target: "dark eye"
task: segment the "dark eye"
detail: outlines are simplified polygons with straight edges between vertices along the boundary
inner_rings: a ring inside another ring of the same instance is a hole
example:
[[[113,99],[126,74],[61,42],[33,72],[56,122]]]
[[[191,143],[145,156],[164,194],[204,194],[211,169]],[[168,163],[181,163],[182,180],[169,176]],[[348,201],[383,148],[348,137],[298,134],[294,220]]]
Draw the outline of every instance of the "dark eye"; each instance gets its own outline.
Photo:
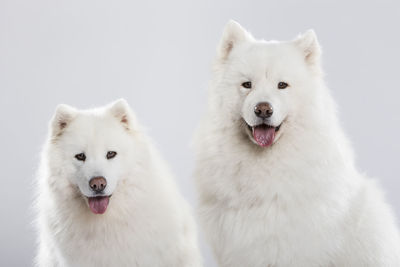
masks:
[[[86,160],[86,155],[83,153],[78,153],[80,154],[76,154],[75,157],[77,160],[84,161]]]
[[[284,82],[279,82],[278,85],[278,89],[284,89],[288,87],[288,84]]]
[[[115,157],[117,154],[117,152],[113,151],[108,151],[106,157],[107,159],[111,159]]]
[[[242,86],[243,87],[247,89],[251,89],[252,88],[252,84],[249,80],[248,82],[245,82],[241,84]]]

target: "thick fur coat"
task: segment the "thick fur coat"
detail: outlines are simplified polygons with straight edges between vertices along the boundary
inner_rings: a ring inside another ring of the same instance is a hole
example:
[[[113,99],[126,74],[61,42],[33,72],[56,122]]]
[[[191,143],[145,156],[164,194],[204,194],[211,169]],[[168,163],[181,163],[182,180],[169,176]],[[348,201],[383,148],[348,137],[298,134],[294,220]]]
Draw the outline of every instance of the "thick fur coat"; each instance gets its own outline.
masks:
[[[220,266],[227,267],[244,267],[289,266],[303,267],[332,266],[352,266],[391,267],[400,266],[400,242],[398,229],[392,210],[386,202],[378,184],[362,174],[355,168],[353,152],[337,118],[335,104],[324,82],[320,64],[320,47],[312,29],[292,41],[284,42],[256,40],[236,22],[230,21],[226,27],[218,50],[214,68],[214,74],[209,91],[208,109],[195,137],[196,157],[195,177],[199,194],[199,213],[203,227]],[[260,103],[267,103],[273,113],[261,119],[255,107]]]
[[[42,267],[101,266],[182,267],[201,266],[195,227],[188,205],[179,193],[173,178],[165,164],[137,122],[133,113],[123,99],[103,108],[81,111],[65,105],[60,105],[50,124],[49,136],[43,152],[38,184],[38,214],[39,246],[37,265]],[[107,186],[99,197],[88,184],[92,177],[104,177],[107,181]],[[95,201],[100,198],[108,201]]]

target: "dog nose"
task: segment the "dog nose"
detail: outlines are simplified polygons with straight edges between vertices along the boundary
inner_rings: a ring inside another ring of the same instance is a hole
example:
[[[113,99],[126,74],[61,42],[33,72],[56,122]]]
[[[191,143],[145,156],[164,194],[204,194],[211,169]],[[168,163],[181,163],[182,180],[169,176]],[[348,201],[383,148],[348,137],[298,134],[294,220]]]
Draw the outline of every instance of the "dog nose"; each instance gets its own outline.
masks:
[[[94,177],[90,179],[89,184],[90,188],[97,193],[101,193],[106,188],[107,182],[105,178],[100,176],[96,177]]]
[[[263,102],[259,103],[255,106],[254,111],[257,117],[263,118],[263,119],[271,117],[273,113],[273,109],[271,104],[267,102]]]

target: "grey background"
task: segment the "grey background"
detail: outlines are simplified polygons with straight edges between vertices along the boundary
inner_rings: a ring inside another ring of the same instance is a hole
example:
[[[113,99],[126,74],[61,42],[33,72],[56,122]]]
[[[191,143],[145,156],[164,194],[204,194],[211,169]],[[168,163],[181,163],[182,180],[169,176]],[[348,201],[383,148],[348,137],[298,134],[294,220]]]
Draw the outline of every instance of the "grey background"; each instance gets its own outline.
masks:
[[[340,106],[340,118],[354,145],[360,169],[380,180],[396,213],[400,216],[399,177],[400,132],[399,115],[400,10],[397,1],[342,1],[275,2],[229,1],[103,1],[71,0],[67,1],[43,0],[0,0],[0,137],[1,143],[0,162],[1,166],[0,207],[0,266],[30,266],[35,251],[34,234],[31,225],[32,187],[40,149],[45,137],[48,122],[58,102],[85,108],[102,105],[121,97],[127,99],[177,175],[183,194],[194,204],[195,198],[191,177],[193,166],[193,154],[189,147],[190,140],[205,106],[207,84],[210,77],[210,67],[223,26],[233,17],[260,39],[289,39],[310,28],[315,28],[324,52],[323,57],[327,82]],[[203,242],[205,266],[214,266],[211,255]]]

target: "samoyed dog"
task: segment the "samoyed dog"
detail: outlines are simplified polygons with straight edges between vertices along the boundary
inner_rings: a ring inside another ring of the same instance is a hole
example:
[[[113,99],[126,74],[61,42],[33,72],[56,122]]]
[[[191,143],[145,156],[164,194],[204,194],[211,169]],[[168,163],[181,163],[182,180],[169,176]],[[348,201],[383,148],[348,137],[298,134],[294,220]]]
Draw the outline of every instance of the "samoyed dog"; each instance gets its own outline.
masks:
[[[194,222],[187,204],[181,196],[168,169],[138,123],[132,111],[124,100],[119,100],[105,107],[92,110],[80,110],[64,105],[59,105],[50,124],[49,136],[44,149],[39,178],[38,221],[40,235],[37,265],[51,267],[77,266],[81,267],[94,266],[126,266],[163,267],[182,266],[189,267],[201,265]]]
[[[226,27],[218,49],[210,91],[208,109],[195,137],[196,157],[195,175],[199,193],[200,216],[206,233],[220,266],[230,267],[287,266],[305,267],[320,266],[380,266],[391,267],[400,266],[400,238],[392,210],[385,201],[379,186],[356,170],[352,150],[336,116],[335,103],[324,83],[320,63],[320,48],[315,33],[311,30],[292,41],[282,42],[256,40],[236,22],[230,21]]]

